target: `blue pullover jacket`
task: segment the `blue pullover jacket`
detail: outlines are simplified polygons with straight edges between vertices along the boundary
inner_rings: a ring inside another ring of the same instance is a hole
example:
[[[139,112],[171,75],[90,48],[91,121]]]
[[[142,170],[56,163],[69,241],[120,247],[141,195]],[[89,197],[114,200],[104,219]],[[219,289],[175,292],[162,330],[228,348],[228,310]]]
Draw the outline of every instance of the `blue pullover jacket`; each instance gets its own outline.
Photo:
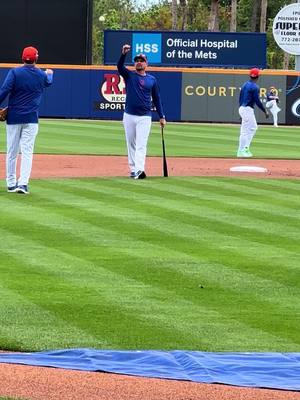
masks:
[[[239,101],[239,105],[245,107],[249,106],[253,109],[255,104],[265,113],[265,109],[262,103],[259,98],[259,89],[258,85],[254,82],[250,80],[243,84],[243,85],[240,92]]]
[[[52,84],[53,75],[45,72],[31,64],[25,64],[25,65],[11,69],[8,73],[4,82],[0,90],[0,105],[9,94],[7,124],[15,124],[38,123],[38,111],[44,89]]]
[[[160,118],[165,118],[161,101],[158,85],[155,77],[149,74],[141,75],[134,71],[127,69],[124,65],[126,55],[122,54],[118,62],[117,67],[120,74],[124,79],[126,84],[126,97],[125,112],[132,115],[142,116],[145,115],[151,116],[152,99]]]

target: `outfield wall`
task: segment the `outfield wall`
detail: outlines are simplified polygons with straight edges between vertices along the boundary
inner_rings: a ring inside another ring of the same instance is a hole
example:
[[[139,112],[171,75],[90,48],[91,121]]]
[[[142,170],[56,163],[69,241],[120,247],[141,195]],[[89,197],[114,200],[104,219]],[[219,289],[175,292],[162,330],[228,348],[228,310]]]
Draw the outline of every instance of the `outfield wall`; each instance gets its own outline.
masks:
[[[167,121],[215,122],[239,122],[238,109],[238,100],[240,87],[244,81],[248,79],[248,70],[183,68],[159,68],[149,67],[149,72],[157,77],[159,84]],[[55,73],[53,85],[46,90],[40,110],[40,117],[47,117],[97,119],[109,119],[118,120],[122,118],[126,95],[123,81],[118,74],[115,66],[82,66],[40,65],[41,68],[51,67]],[[295,125],[300,125],[300,73],[295,71],[286,71],[264,70],[259,81],[261,101],[265,102],[267,89],[272,85],[276,87],[279,97],[281,111],[278,116],[280,124]],[[9,69],[16,65],[0,64],[0,83],[2,84]],[[261,110],[256,110],[257,119],[259,123],[267,123]],[[154,111],[153,116],[156,121],[158,117]]]

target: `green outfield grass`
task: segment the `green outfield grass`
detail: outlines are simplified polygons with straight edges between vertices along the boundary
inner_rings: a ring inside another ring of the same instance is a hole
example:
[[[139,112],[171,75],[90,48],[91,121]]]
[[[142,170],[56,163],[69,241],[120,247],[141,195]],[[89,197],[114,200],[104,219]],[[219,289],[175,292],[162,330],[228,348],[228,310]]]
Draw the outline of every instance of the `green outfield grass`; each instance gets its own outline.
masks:
[[[300,351],[300,294],[299,265],[300,188],[298,180],[271,180],[187,177],[183,178],[152,178],[142,181],[119,178],[40,180],[31,182],[32,194],[28,196],[0,192],[0,229],[0,348],[14,350],[35,350],[78,347],[91,347],[101,349],[177,349],[211,351]]]
[[[299,263],[300,191],[299,180],[269,180],[192,177],[180,178],[170,177],[136,181],[124,178],[37,180],[31,182],[31,196],[24,196],[5,192],[5,181],[1,185],[0,232],[0,350],[35,350],[77,347],[92,347],[102,349],[174,349],[221,351],[300,351],[300,296]],[[42,120],[35,152],[55,154],[126,154],[121,122],[94,121]],[[239,125],[168,124],[165,137],[168,155],[230,157],[235,156]],[[300,158],[299,128],[276,128],[262,126],[254,140],[252,150],[257,157],[278,158]],[[154,123],[149,143],[149,155],[161,155],[161,144],[158,124]],[[0,150],[5,151],[4,124],[0,124]]]
[[[56,120],[40,120],[40,132],[36,142],[36,152],[58,154],[62,153],[71,154],[102,154],[125,155],[126,151],[123,129],[121,121],[116,122],[110,121]],[[239,125],[203,124],[181,124],[169,123],[165,130],[165,137],[167,154],[171,156],[216,157],[235,157],[238,143],[239,131]],[[275,128],[269,125],[261,125],[255,137],[251,149],[255,157],[262,158],[291,158],[298,159],[300,154],[299,127],[283,127]],[[149,142],[148,155],[161,155],[161,141],[158,123],[154,123]],[[0,124],[0,148],[5,152],[5,143],[4,124]]]
[[[21,398],[17,398],[13,397],[15,398],[9,397],[0,397],[0,400],[21,400]],[[25,400],[23,397],[22,400]]]
[[[0,400],[21,400],[19,397],[18,399],[14,397],[15,398],[9,397],[0,397]],[[23,400],[25,400],[24,397]]]

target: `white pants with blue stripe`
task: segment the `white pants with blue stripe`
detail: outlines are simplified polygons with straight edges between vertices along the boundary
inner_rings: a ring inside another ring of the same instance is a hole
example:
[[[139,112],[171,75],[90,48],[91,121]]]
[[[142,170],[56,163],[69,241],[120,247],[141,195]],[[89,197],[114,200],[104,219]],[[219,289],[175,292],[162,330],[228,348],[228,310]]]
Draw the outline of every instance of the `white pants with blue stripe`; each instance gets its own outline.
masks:
[[[6,177],[7,187],[11,187],[17,185],[28,185],[29,179],[31,174],[33,154],[35,140],[38,133],[38,123],[29,123],[27,124],[6,124],[7,142],[6,169]],[[21,152],[20,175],[18,180],[17,178],[16,172],[17,166],[17,162],[19,151]]]
[[[128,161],[130,172],[145,171],[145,165],[147,146],[148,139],[150,132],[151,128],[151,124],[152,118],[149,116],[141,116],[131,115],[124,112],[123,121],[123,125],[125,130],[125,134],[127,146],[128,156]]]

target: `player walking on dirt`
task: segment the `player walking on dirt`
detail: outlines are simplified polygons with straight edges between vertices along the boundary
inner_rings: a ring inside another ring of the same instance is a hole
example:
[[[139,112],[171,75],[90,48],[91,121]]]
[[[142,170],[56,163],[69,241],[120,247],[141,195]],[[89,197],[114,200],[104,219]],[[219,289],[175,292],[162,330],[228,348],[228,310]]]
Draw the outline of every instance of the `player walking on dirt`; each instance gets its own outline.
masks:
[[[7,142],[6,171],[6,175],[7,191],[25,194],[29,194],[28,184],[31,173],[34,145],[36,137],[38,133],[38,111],[44,89],[52,84],[53,76],[53,72],[50,68],[43,71],[35,66],[38,58],[38,50],[33,47],[26,47],[23,51],[22,56],[23,66],[13,68],[9,71],[3,84],[0,90],[0,105],[9,94],[8,107],[8,111],[6,124]],[[17,181],[16,174],[17,159],[20,148],[21,154],[20,176]]]
[[[135,55],[134,62],[135,71],[131,71],[124,66],[126,55],[130,50],[130,45],[125,44],[122,48],[122,53],[117,65],[118,71],[125,81],[126,87],[126,99],[125,110],[123,118],[123,124],[126,138],[130,176],[135,179],[142,179],[146,178],[145,167],[145,163],[148,138],[150,133],[152,117],[152,99],[159,116],[161,126],[165,126],[166,122],[164,114],[158,85],[155,77],[146,72],[147,64],[147,57],[143,54]]]
[[[256,118],[254,113],[254,109],[255,103],[265,114],[267,119],[269,115],[259,98],[259,88],[257,82],[260,72],[258,68],[252,68],[250,71],[250,79],[244,83],[241,89],[239,99],[239,114],[242,120],[240,132],[238,152],[237,153],[237,157],[242,158],[247,158],[252,157],[252,153],[250,151],[250,145],[255,134],[257,130],[257,125]]]

